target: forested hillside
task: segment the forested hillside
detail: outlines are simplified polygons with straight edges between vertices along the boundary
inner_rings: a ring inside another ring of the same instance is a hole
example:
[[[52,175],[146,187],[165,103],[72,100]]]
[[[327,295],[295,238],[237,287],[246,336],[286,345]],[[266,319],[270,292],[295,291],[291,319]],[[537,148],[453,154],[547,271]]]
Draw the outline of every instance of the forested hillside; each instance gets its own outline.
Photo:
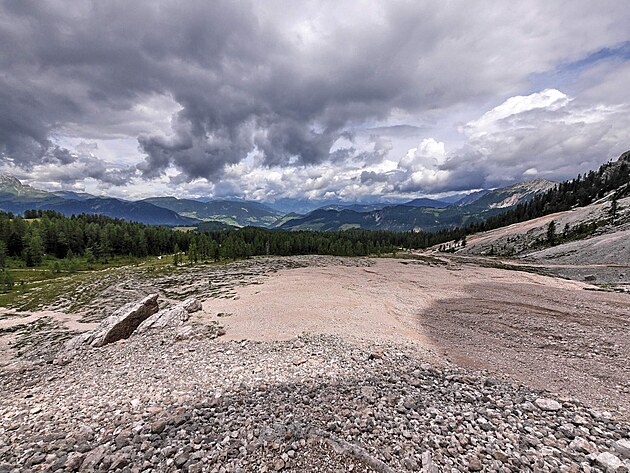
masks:
[[[575,179],[562,182],[546,192],[538,195],[528,202],[520,204],[505,212],[491,217],[484,221],[470,225],[467,229],[467,233],[490,230],[550,214],[588,205],[614,191],[613,200],[630,195],[630,150],[620,156],[616,161],[604,164],[596,171],[591,171],[583,176],[579,175]]]
[[[194,232],[179,231],[159,226],[152,226],[94,215],[83,215],[68,217],[53,211],[32,210],[25,212],[24,217],[0,211],[0,262],[1,266],[39,266],[48,261],[67,260],[80,257],[93,262],[117,256],[147,257],[184,252],[186,262],[214,261],[260,255],[326,254],[344,256],[360,256],[372,254],[391,253],[401,247],[412,248],[424,247],[452,237],[454,233],[399,233],[379,231],[315,232],[309,231],[287,232],[250,227],[237,230]]]
[[[324,231],[275,231],[251,226],[236,230],[182,231],[101,216],[84,214],[69,217],[51,210],[28,210],[22,216],[0,211],[0,267],[40,266],[45,263],[52,265],[60,260],[68,261],[80,257],[87,262],[106,261],[110,257],[125,256],[140,257],[177,254],[176,260],[191,263],[265,255],[323,254],[343,256],[361,256],[395,252],[400,248],[424,248],[447,241],[460,239],[467,234],[496,228],[588,204],[611,193],[613,200],[630,194],[630,151],[614,162],[605,164],[598,170],[562,183],[529,201],[479,223],[433,232],[405,232],[350,230],[338,232]],[[6,271],[2,271],[2,278],[7,279]]]

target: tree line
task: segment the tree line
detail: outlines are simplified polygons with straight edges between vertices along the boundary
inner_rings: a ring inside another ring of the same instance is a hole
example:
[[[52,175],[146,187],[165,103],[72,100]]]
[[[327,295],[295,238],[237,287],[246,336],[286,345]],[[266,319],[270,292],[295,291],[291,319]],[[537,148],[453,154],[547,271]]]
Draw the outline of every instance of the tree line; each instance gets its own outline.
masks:
[[[529,220],[554,213],[588,205],[614,191],[612,201],[616,211],[616,203],[617,199],[630,195],[630,166],[627,159],[620,158],[617,162],[603,164],[597,171],[591,171],[583,176],[579,175],[575,179],[559,183],[551,189],[536,196],[528,202],[520,204],[513,208],[480,222],[472,224],[466,228],[466,233],[472,233],[490,230]]]
[[[383,231],[351,230],[340,232],[299,231],[291,232],[251,227],[234,230],[190,232],[110,218],[105,216],[84,214],[68,217],[58,212],[47,210],[28,210],[22,216],[0,211],[0,267],[5,267],[8,258],[18,265],[30,267],[39,266],[46,261],[71,260],[78,257],[85,258],[88,262],[103,261],[118,256],[142,257],[184,253],[190,262],[227,260],[260,255],[274,255],[321,254],[343,256],[357,256],[378,255],[394,252],[401,248],[423,248],[460,234],[461,230],[447,230],[435,233],[419,232],[402,233]]]
[[[200,231],[187,232],[160,226],[153,226],[97,215],[84,214],[68,217],[51,210],[30,210],[21,215],[0,211],[0,268],[6,268],[8,258],[15,264],[31,267],[39,266],[46,260],[60,261],[70,262],[79,256],[87,261],[103,261],[116,256],[142,257],[184,253],[188,262],[227,260],[260,255],[274,255],[321,254],[343,256],[362,256],[394,253],[400,249],[420,249],[455,240],[465,240],[466,234],[489,230],[588,204],[614,191],[613,202],[630,193],[630,170],[627,160],[621,158],[618,162],[605,164],[598,170],[562,183],[524,203],[486,220],[463,227],[448,228],[435,232],[403,232],[352,230],[336,232],[302,231],[290,232],[251,227],[234,230]],[[0,276],[0,286],[10,284],[10,276],[2,269]],[[588,229],[574,229],[580,234]]]

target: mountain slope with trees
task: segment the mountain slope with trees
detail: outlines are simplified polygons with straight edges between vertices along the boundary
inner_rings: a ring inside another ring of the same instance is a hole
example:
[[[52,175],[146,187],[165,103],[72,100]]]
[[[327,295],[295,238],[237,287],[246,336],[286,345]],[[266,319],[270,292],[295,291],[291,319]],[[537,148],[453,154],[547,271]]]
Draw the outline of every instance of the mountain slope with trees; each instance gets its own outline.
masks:
[[[484,231],[505,226],[577,207],[584,207],[612,193],[611,199],[618,199],[630,195],[630,151],[626,151],[616,160],[603,165],[596,171],[591,171],[583,175],[578,175],[575,179],[562,182],[545,192],[535,196],[529,202],[518,204],[513,208],[489,218],[483,222],[475,223],[469,226],[468,231],[473,232]]]
[[[153,197],[142,201],[176,212],[182,216],[207,221],[216,221],[229,225],[241,227],[246,226],[256,226],[269,227],[285,214],[258,202],[247,201],[213,200],[205,202],[189,199],[180,199],[173,197]]]
[[[447,228],[455,228],[482,222],[489,217],[503,212],[508,208],[529,201],[537,195],[546,191],[556,184],[540,179],[490,191],[478,192],[463,205],[457,203],[451,204],[431,199],[420,198],[400,205],[390,205],[371,211],[356,211],[349,208],[340,209],[318,210],[301,217],[292,219],[279,227],[286,230],[342,230],[350,228],[358,228],[374,230],[403,231],[434,231]]]
[[[30,186],[22,184],[18,179],[8,174],[2,174],[0,178],[0,210],[20,214],[28,210],[52,210],[66,215],[95,214],[155,225],[180,226],[194,225],[200,220],[181,216],[175,212],[154,205],[147,202],[137,202],[105,197],[97,197],[87,194],[63,193],[59,195],[41,190],[35,189]]]

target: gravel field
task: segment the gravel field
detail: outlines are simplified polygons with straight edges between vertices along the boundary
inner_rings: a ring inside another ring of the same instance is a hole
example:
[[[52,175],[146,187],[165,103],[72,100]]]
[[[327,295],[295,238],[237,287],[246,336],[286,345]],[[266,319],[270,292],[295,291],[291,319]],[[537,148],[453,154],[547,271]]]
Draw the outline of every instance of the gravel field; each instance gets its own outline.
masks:
[[[333,472],[467,471],[626,472],[630,469],[629,390],[630,296],[596,291],[588,284],[454,259],[423,256],[415,260],[314,257],[256,259],[228,265],[183,269],[153,282],[143,274],[100,284],[108,295],[116,284],[135,288],[118,294],[116,307],[156,288],[165,307],[192,294],[203,300],[203,308],[180,328],[154,329],[99,348],[82,348],[69,360],[54,356],[62,341],[82,329],[81,320],[93,320],[88,311],[76,316],[55,312],[0,315],[5,363],[0,375],[0,472],[45,471],[191,472],[308,471]],[[94,300],[103,304],[106,296],[95,291]],[[31,329],[9,332],[21,323]]]
[[[80,465],[81,471],[397,471],[433,471],[477,471],[590,471],[604,471],[613,456],[618,460],[628,433],[627,426],[572,399],[547,399],[547,395],[514,383],[455,368],[436,368],[421,361],[411,346],[383,344],[354,344],[332,336],[310,336],[282,342],[219,342],[200,337],[178,340],[171,335],[153,334],[81,353],[72,363],[6,377],[2,381],[13,402],[4,399],[1,408],[0,471],[29,471],[72,471]]]

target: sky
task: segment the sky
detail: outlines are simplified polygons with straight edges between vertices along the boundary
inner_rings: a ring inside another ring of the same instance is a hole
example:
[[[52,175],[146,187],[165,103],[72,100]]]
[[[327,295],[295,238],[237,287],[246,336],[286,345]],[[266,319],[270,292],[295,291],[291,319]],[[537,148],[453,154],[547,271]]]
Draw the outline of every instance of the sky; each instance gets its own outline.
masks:
[[[140,0],[128,1],[0,0],[0,171],[12,173],[26,183],[49,190],[71,190],[134,199],[158,195],[182,197],[231,197],[270,202],[286,198],[360,202],[391,201],[497,187],[538,178],[562,180],[595,168],[630,148],[630,9],[624,0],[436,1],[336,1]]]

